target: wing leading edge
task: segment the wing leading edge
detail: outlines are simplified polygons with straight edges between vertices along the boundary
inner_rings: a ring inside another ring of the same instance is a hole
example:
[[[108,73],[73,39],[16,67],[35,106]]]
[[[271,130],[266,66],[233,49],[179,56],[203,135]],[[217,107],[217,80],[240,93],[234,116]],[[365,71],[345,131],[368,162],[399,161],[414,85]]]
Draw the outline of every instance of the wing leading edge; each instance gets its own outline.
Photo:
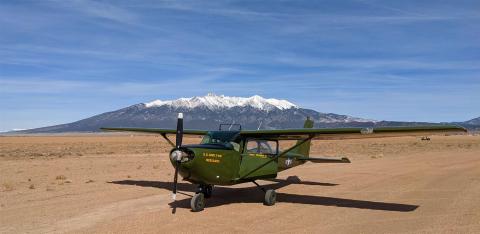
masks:
[[[174,129],[169,129],[149,128],[115,128],[105,127],[99,129],[106,131],[110,131],[137,132],[146,133],[165,134],[176,134],[176,130]],[[204,135],[208,133],[208,131],[204,130],[199,130],[185,129],[182,134],[191,135]]]
[[[413,136],[447,134],[465,133],[466,129],[462,127],[453,125],[440,125],[436,126],[425,126],[403,127],[389,127],[367,128],[342,128],[296,129],[266,130],[242,130],[240,133],[241,136],[258,138],[263,138],[285,140],[303,139],[307,137],[312,137],[312,139],[341,139],[364,138],[373,138],[395,136]],[[112,128],[106,127],[100,129],[106,131],[119,131],[136,132],[160,134],[175,134],[177,130],[173,129],[145,128]],[[204,135],[209,132],[205,130],[200,130],[186,129],[183,134],[192,135]]]

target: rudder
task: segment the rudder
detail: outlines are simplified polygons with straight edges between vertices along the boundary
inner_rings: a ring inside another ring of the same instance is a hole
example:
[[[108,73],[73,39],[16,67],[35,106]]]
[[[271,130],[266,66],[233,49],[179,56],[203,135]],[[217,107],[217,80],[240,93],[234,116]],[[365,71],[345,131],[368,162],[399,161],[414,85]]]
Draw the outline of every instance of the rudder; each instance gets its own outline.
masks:
[[[309,140],[305,142],[298,146],[293,150],[291,151],[294,153],[300,154],[306,157],[309,157],[310,148],[311,142],[311,140]],[[304,123],[304,127],[302,128],[313,128],[314,123],[313,120],[312,121],[308,116]],[[301,142],[303,140],[299,140],[298,139],[297,144]]]

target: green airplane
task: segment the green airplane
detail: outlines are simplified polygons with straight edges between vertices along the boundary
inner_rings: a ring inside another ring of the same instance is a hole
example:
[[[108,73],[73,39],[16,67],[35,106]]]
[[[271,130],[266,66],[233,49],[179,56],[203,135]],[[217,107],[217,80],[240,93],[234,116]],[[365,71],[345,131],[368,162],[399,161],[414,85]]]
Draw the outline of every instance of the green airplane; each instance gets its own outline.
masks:
[[[268,130],[241,130],[241,126],[237,126],[239,130],[231,130],[232,124],[226,131],[221,128],[226,125],[220,125],[219,131],[189,130],[183,128],[183,113],[178,113],[177,129],[131,128],[100,128],[109,131],[124,131],[160,134],[173,148],[170,152],[170,160],[175,169],[172,192],[172,199],[176,200],[178,173],[182,176],[184,180],[200,186],[190,202],[192,211],[202,211],[205,206],[205,198],[211,197],[214,185],[231,185],[248,182],[252,182],[265,193],[264,204],[268,206],[274,205],[276,201],[276,192],[272,189],[266,190],[255,181],[261,179],[273,179],[277,177],[278,172],[301,165],[309,161],[315,163],[350,163],[349,158],[331,158],[309,157],[311,140],[318,139],[322,140],[370,137],[381,137],[401,135],[422,135],[467,132],[464,128],[450,125],[432,126],[399,127],[363,128],[335,128],[313,129],[313,121],[307,118],[302,129]],[[192,135],[202,135],[203,139],[200,144],[182,145],[183,134]],[[297,141],[294,145],[280,152],[279,141]],[[176,135],[176,143],[172,142],[167,135]]]

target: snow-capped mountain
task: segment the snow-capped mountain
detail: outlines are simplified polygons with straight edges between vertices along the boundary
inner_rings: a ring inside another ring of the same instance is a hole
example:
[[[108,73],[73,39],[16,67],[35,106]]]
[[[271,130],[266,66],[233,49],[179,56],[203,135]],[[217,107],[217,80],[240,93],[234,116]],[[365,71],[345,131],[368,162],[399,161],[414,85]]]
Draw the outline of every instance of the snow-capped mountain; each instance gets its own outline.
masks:
[[[209,94],[205,96],[185,98],[164,101],[158,100],[134,105],[118,110],[101,114],[75,122],[66,124],[21,131],[18,133],[46,133],[69,132],[96,132],[101,127],[134,127],[157,128],[175,128],[176,118],[178,112],[184,113],[184,120],[185,128],[212,130],[217,129],[220,123],[234,123],[241,124],[243,129],[273,129],[300,128],[307,117],[313,119],[317,128],[328,127],[361,127],[384,126],[412,126],[426,123],[378,121],[330,113],[322,113],[314,110],[303,108],[288,101],[262,97],[257,95],[250,97],[231,97],[220,95]]]
[[[276,108],[281,110],[293,108],[299,108],[296,105],[286,100],[280,100],[272,98],[266,99],[260,96],[256,95],[247,98],[241,97],[232,97],[221,95],[217,95],[210,93],[205,96],[201,97],[182,98],[175,100],[167,100],[169,101],[155,100],[151,102],[144,103],[146,107],[153,107],[168,106],[176,108],[190,108],[203,107],[207,108],[211,110],[216,110],[224,108],[241,107],[245,107],[247,106],[262,110],[268,111]]]
[[[212,111],[225,111],[226,109],[239,108],[252,108],[261,111],[269,112],[275,110],[286,110],[293,109],[298,110],[303,109],[298,106],[286,100],[282,100],[271,98],[267,99],[257,95],[245,98],[246,97],[233,97],[209,93],[206,96],[185,98],[181,98],[174,100],[170,100],[164,101],[160,100],[156,100],[142,104],[147,108],[167,107],[175,109],[185,109],[189,110],[197,108],[203,108]],[[377,122],[372,120],[343,115],[329,114],[324,114],[324,116],[318,120],[324,123],[349,122]]]

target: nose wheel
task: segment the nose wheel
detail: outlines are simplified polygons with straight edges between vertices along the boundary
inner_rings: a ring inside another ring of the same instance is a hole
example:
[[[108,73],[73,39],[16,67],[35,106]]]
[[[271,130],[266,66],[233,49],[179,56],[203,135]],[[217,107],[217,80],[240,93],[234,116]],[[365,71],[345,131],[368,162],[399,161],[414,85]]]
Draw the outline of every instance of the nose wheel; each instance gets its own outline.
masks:
[[[205,198],[203,193],[196,193],[192,198],[190,204],[191,204],[191,208],[193,212],[198,212],[203,210],[205,206]]]
[[[210,198],[212,195],[213,189],[213,185],[199,185],[198,189],[196,193],[192,198],[190,203],[192,211],[196,212],[201,211],[204,209],[205,205],[205,198]]]

